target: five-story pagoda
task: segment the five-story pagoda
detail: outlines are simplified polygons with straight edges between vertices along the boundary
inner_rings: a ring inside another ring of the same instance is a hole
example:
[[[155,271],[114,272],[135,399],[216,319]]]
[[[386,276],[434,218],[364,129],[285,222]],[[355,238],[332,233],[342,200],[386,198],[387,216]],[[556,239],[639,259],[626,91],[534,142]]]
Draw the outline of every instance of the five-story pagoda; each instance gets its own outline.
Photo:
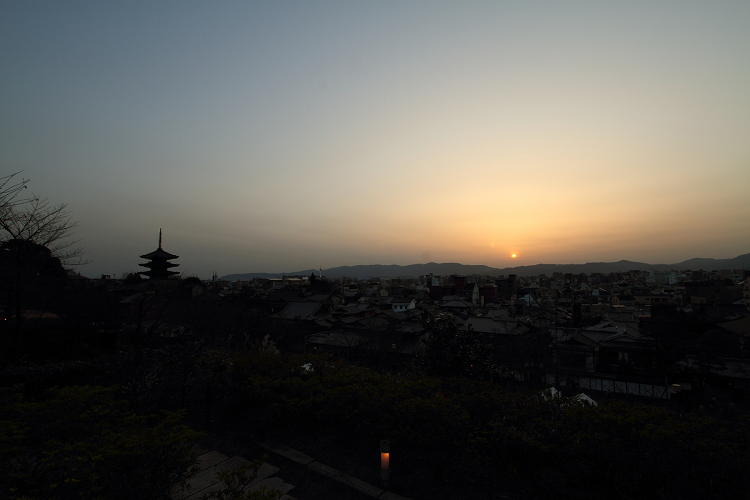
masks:
[[[159,239],[159,244],[158,249],[150,253],[139,256],[149,262],[139,264],[139,266],[148,268],[150,270],[138,273],[149,277],[150,280],[166,280],[173,276],[180,273],[168,269],[179,266],[179,264],[170,263],[169,260],[178,259],[177,255],[170,254],[162,249],[162,232],[160,228]]]

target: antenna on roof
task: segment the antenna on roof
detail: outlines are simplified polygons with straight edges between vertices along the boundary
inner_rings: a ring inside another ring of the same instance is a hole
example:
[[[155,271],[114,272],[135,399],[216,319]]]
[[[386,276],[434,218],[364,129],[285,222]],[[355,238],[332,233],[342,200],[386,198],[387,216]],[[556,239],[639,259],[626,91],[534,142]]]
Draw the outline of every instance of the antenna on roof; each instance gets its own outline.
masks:
[[[160,227],[159,237],[159,241],[158,248],[161,249],[162,245],[162,230]]]

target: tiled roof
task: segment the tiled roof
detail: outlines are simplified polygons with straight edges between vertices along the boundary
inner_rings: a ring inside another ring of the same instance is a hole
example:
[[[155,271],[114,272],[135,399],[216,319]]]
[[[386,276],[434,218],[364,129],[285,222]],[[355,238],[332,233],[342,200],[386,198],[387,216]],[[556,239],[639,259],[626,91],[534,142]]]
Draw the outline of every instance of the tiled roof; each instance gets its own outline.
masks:
[[[148,259],[164,259],[168,260],[173,259],[177,259],[179,256],[172,254],[165,251],[159,247],[158,249],[150,253],[140,256],[141,258]]]
[[[281,319],[299,319],[312,320],[314,315],[320,312],[327,312],[322,303],[311,301],[292,301],[282,311],[274,316]]]

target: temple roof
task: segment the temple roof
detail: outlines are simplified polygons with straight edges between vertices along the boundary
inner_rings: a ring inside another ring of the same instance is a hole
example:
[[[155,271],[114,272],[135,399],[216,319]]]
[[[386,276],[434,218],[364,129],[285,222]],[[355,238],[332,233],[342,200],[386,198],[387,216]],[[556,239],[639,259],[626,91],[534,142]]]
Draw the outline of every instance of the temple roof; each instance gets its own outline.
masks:
[[[178,258],[178,256],[167,252],[163,250],[161,246],[156,250],[147,254],[141,255],[140,258],[149,259],[163,259],[167,260],[174,259]]]
[[[176,264],[167,262],[148,262],[146,263],[139,263],[138,265],[143,267],[152,268],[163,269],[167,269],[173,267],[178,267],[179,265],[180,264]]]

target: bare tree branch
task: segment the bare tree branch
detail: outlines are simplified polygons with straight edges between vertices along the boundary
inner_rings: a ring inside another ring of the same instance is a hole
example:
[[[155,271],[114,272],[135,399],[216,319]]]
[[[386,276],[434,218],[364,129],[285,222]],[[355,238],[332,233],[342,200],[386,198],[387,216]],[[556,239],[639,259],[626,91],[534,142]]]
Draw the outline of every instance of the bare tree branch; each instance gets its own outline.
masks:
[[[23,190],[26,189],[29,179],[23,179],[19,180],[15,177],[21,172],[17,172],[0,178],[0,216],[2,216],[8,208],[28,202],[31,198],[24,198],[18,199],[18,197]]]
[[[12,239],[31,242],[47,247],[51,251],[53,256],[59,259],[64,266],[80,265],[86,263],[82,258],[84,250],[75,246],[78,241],[71,239],[74,230],[77,226],[77,222],[72,219],[67,203],[51,205],[47,199],[42,199],[33,194],[28,198],[19,198],[21,191],[27,188],[28,179],[15,180],[17,173],[0,178],[0,231],[4,232],[7,239]]]

